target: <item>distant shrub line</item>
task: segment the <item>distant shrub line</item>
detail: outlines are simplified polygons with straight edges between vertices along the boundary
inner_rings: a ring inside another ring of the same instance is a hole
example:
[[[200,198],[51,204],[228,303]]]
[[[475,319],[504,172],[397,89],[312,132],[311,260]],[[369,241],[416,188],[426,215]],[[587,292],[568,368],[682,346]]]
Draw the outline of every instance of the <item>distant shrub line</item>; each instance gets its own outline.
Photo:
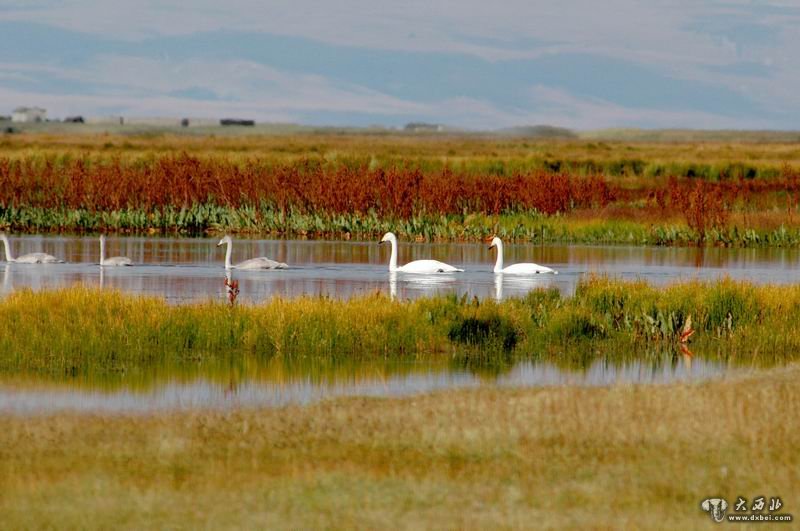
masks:
[[[234,207],[268,204],[281,211],[292,209],[299,212],[356,213],[375,212],[379,215],[407,218],[416,213],[446,214],[472,212],[497,214],[507,211],[535,210],[547,214],[605,205],[615,198],[605,178],[539,171],[520,173],[507,177],[458,173],[446,168],[439,172],[425,172],[416,168],[372,169],[365,165],[327,164],[310,160],[288,164],[267,164],[256,159],[242,165],[219,157],[196,157],[183,154],[162,156],[149,162],[85,158],[59,159],[51,157],[28,159],[0,158],[0,204],[7,206],[80,209],[111,212],[126,209],[140,209],[150,212],[166,208],[189,208],[196,204]]]
[[[98,155],[0,157],[0,227],[17,231],[96,231],[100,230],[186,232],[241,231],[313,236],[372,235],[387,230],[429,238],[474,238],[496,232],[533,241],[555,241],[557,233],[562,241],[601,241],[668,244],[701,242],[725,245],[795,244],[784,234],[800,224],[797,213],[800,202],[800,172],[788,166],[769,179],[722,175],[719,180],[679,177],[621,179],[597,173],[585,174],[562,169],[521,171],[505,176],[449,168],[424,170],[411,164],[379,167],[357,160],[328,161],[318,158],[282,162],[256,158],[232,160],[222,155],[194,156],[183,153],[142,158]],[[558,218],[587,212],[608,223],[604,235],[587,236]],[[767,228],[747,222],[761,212],[771,215]],[[677,219],[686,225],[666,239]],[[614,223],[630,221],[626,235]],[[745,220],[732,227],[731,218],[740,213]]]

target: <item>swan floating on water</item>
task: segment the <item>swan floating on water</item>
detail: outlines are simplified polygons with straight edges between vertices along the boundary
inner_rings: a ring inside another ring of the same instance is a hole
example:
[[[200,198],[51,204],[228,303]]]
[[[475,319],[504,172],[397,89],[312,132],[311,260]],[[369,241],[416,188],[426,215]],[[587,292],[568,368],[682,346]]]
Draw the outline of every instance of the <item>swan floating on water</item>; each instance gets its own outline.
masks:
[[[63,263],[63,261],[49,254],[38,252],[23,255],[17,258],[14,258],[11,252],[10,244],[6,234],[0,232],[0,239],[3,243],[7,262],[12,263],[44,264],[51,263]]]
[[[421,260],[413,261],[401,267],[397,266],[397,237],[392,233],[388,231],[383,237],[379,243],[389,242],[391,245],[391,254],[389,268],[390,272],[416,273],[421,274],[461,272],[463,272],[463,270],[442,262],[434,260]]]
[[[548,267],[539,265],[534,263],[518,263],[504,268],[503,251],[503,245],[502,240],[498,237],[494,237],[488,249],[495,247],[497,250],[497,260],[493,271],[498,274],[521,275],[548,274],[546,273],[558,274],[558,272]]]
[[[105,235],[100,235],[100,266],[132,266],[133,263],[130,258],[119,256],[109,258],[105,258],[105,247],[106,239]]]
[[[220,241],[217,246],[227,245],[225,260],[225,269],[228,270],[232,269],[245,270],[286,269],[289,267],[286,263],[278,262],[265,257],[260,257],[249,259],[234,265],[231,264],[232,246],[232,238],[229,236],[225,236]]]

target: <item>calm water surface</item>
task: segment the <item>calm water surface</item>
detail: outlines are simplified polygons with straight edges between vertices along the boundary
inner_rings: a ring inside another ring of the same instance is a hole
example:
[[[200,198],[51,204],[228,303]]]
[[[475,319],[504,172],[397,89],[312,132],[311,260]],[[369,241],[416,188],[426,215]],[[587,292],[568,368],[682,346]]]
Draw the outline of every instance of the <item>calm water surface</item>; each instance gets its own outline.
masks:
[[[236,239],[234,245],[233,262],[263,255],[287,263],[293,268],[283,271],[232,272],[233,277],[240,282],[242,301],[259,302],[276,295],[291,297],[306,295],[346,298],[380,291],[403,299],[445,293],[502,299],[522,295],[537,287],[554,286],[570,294],[579,280],[586,273],[599,273],[625,279],[643,279],[657,284],[682,279],[714,279],[723,276],[760,282],[791,283],[800,279],[800,251],[792,249],[717,249],[599,246],[506,244],[505,263],[534,262],[556,268],[560,274],[526,278],[492,275],[495,254],[483,243],[400,243],[399,263],[431,257],[464,268],[464,273],[445,275],[390,275],[388,271],[389,248],[375,242]],[[99,244],[97,238],[24,236],[11,238],[15,254],[43,251],[66,260],[66,264],[36,265],[0,263],[0,294],[24,287],[41,289],[80,283],[163,297],[176,303],[224,297],[224,248],[216,248],[217,239],[132,237],[108,238],[108,254],[129,256],[138,265],[130,268],[99,268]]]
[[[517,363],[500,372],[474,370],[423,363],[405,367],[388,368],[369,363],[337,370],[298,372],[288,375],[282,372],[243,377],[235,372],[189,377],[177,374],[146,383],[118,381],[109,386],[108,382],[77,380],[58,384],[34,379],[11,380],[0,383],[0,414],[34,415],[69,411],[91,413],[142,413],[194,409],[223,409],[285,406],[291,404],[306,404],[325,399],[347,396],[390,397],[445,390],[490,387],[602,386],[620,384],[662,384],[679,381],[694,381],[723,377],[733,372],[740,373],[746,369],[728,367],[724,362],[699,359],[664,359],[637,361],[621,364],[597,361],[582,369],[560,367],[551,363],[527,361]]]
[[[287,271],[232,272],[240,284],[242,301],[259,302],[277,295],[288,297],[305,295],[347,298],[379,291],[402,299],[448,293],[499,299],[522,295],[537,287],[555,286],[567,294],[573,292],[577,282],[586,273],[599,273],[625,279],[642,279],[655,283],[692,279],[713,279],[726,276],[758,282],[791,283],[800,278],[800,252],[786,249],[712,249],[553,245],[543,246],[506,244],[505,264],[530,261],[556,268],[561,274],[528,278],[501,277],[492,273],[495,254],[482,243],[400,243],[400,262],[432,257],[466,269],[464,273],[449,275],[390,275],[387,269],[390,249],[375,242],[236,239],[234,246],[233,262],[262,255],[291,264]],[[127,375],[114,382],[80,379],[59,381],[31,376],[0,376],[0,414],[44,414],[67,410],[87,412],[132,413],[197,408],[273,407],[308,403],[337,396],[399,396],[446,389],[498,386],[532,387],[566,385],[655,384],[720,377],[747,369],[731,368],[721,361],[687,358],[672,358],[621,363],[595,362],[584,368],[565,368],[546,362],[522,361],[495,372],[425,362],[389,367],[363,363],[350,367],[315,369],[307,367],[290,371],[192,368],[161,370],[142,380]],[[0,296],[21,288],[46,289],[78,283],[166,297],[170,302],[180,303],[224,297],[223,248],[216,248],[217,239],[132,237],[108,238],[108,255],[126,255],[139,265],[127,268],[99,268],[99,240],[85,237],[25,237],[11,238],[15,254],[43,251],[68,261],[64,264],[34,265],[0,263]]]

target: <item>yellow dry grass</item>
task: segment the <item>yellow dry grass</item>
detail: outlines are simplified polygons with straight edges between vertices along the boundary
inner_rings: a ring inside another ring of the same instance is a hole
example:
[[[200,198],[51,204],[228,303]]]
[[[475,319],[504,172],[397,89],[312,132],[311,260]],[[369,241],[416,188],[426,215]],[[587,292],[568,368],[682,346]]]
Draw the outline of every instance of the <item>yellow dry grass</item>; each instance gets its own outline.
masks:
[[[725,164],[735,161],[778,168],[787,163],[794,164],[800,161],[800,148],[792,135],[764,141],[745,133],[738,137],[725,137],[708,140],[692,138],[644,141],[621,137],[617,140],[585,138],[568,140],[495,137],[480,135],[432,135],[333,133],[260,134],[243,136],[159,134],[56,134],[34,133],[8,136],[0,139],[0,153],[7,155],[80,154],[95,153],[141,155],[169,152],[185,152],[197,155],[225,154],[235,158],[257,156],[288,160],[318,156],[327,158],[348,157],[372,157],[405,160],[413,159],[446,161],[456,165],[477,160],[494,160],[559,159],[576,163],[615,160],[640,160],[655,163],[671,164],[676,162],[714,164]]]
[[[782,496],[785,511],[800,516],[800,418],[795,414],[800,401],[799,366],[700,384],[636,387],[456,391],[399,399],[342,399],[306,407],[226,412],[192,412],[123,417],[67,415],[33,418],[0,417],[0,526],[11,529],[72,528],[312,528],[646,528],[685,529],[713,525],[698,504],[707,496]]]

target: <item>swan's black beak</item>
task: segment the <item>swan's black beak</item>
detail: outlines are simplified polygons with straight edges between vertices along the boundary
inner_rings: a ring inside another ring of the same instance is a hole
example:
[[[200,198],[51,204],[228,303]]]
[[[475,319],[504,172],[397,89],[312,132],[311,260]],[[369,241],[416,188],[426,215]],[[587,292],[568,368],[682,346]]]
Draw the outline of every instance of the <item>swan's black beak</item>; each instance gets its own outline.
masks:
[[[381,245],[386,242],[382,241],[384,240],[380,241],[379,240],[378,244]]]
[[[224,244],[221,243],[221,242],[216,245],[218,247]]]
[[[491,245],[487,248],[490,250],[495,246],[493,245]]]

